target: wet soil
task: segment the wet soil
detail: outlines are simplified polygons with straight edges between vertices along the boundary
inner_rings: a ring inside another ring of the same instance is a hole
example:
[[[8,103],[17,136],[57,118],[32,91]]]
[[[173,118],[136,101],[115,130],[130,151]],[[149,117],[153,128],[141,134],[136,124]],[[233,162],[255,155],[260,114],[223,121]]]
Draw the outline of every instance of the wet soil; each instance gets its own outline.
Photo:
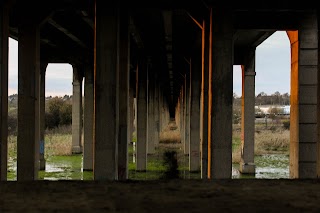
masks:
[[[185,212],[197,212],[201,213],[210,212],[320,212],[320,180],[282,179],[240,179],[218,180],[185,180],[177,179],[175,180],[137,181],[126,181],[122,182],[118,181],[68,181],[64,180],[56,181],[47,181],[43,180],[28,182],[9,181],[0,183],[0,212],[92,212],[137,212],[141,213],[148,212],[152,213]]]

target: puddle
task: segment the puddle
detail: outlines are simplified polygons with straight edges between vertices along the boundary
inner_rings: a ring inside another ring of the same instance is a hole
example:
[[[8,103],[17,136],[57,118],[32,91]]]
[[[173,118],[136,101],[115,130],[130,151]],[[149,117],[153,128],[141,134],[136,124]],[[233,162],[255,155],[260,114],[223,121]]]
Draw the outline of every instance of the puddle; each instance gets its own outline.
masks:
[[[47,159],[46,160],[46,171],[39,171],[39,179],[48,180],[93,180],[93,171],[82,171],[82,155],[62,156],[53,156]],[[285,179],[289,178],[289,156],[282,154],[271,154],[269,155],[255,156],[256,171],[256,175],[243,175],[238,171],[239,165],[237,164],[233,164],[232,169],[232,179],[245,178],[272,179],[278,179],[280,178]],[[144,173],[139,173],[134,170],[134,163],[130,162],[129,165],[129,179],[139,179],[143,180],[158,179],[164,171],[159,171],[152,169]],[[8,160],[8,180],[16,180],[16,159],[10,158]],[[180,178],[189,179],[196,179],[200,178],[200,173],[190,173],[186,170],[180,169]],[[149,168],[159,168],[158,164]],[[153,161],[151,165],[155,164]]]
[[[242,178],[246,178],[267,179],[288,179],[289,177],[289,156],[284,154],[269,154],[267,155],[256,156],[255,159],[256,171],[255,175],[244,175],[239,172],[239,165],[237,164],[233,164],[232,177],[233,179]]]

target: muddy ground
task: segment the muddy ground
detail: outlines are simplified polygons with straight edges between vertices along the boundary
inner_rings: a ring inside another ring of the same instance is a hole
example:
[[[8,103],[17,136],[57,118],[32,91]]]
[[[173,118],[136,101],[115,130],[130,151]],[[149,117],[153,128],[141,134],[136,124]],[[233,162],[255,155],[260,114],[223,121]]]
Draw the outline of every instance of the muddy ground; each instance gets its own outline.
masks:
[[[0,183],[0,213],[15,212],[87,212],[93,213],[98,212],[132,212],[147,213],[192,212],[284,212],[320,212],[320,180],[274,179],[241,179],[219,180],[179,180],[133,181],[115,182],[81,181],[41,181],[23,182],[9,181]]]

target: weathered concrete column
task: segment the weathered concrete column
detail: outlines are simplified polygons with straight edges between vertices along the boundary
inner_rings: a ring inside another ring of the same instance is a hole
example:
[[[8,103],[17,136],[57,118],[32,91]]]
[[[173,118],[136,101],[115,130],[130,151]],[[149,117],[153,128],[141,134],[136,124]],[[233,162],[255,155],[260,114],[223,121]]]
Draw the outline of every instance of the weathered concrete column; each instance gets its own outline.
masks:
[[[7,160],[8,152],[8,111],[8,49],[9,27],[9,15],[8,17],[9,10],[6,5],[0,5],[0,54],[1,52],[0,61],[0,114],[1,112],[0,130],[0,181],[7,181],[7,168],[8,158]]]
[[[249,50],[246,57],[246,61],[245,65],[241,66],[242,68],[242,105],[241,128],[241,157],[240,161],[239,170],[241,173],[250,174],[255,174],[254,151],[254,146],[255,124],[255,64],[255,50]]]
[[[160,133],[163,131],[163,127],[165,122],[164,119],[164,107],[163,109],[164,102],[164,98],[163,94],[162,87],[161,88],[159,91],[159,108],[160,124]]]
[[[318,24],[316,11],[309,11],[302,19],[299,27],[299,31],[288,32],[291,45],[291,87],[290,102],[291,106],[290,113],[290,178],[315,178],[319,177],[319,138],[318,133],[319,129],[318,120],[320,116],[318,107],[319,99],[319,88],[318,83],[319,79],[318,70]]]
[[[212,9],[212,19],[211,17],[212,27],[211,37],[212,41],[212,53],[211,57],[212,69],[209,75],[209,134],[208,138],[209,146],[209,178],[216,179],[232,178],[232,108],[233,86],[233,33],[232,12],[228,9]]]
[[[31,10],[27,12],[21,9],[20,14],[21,17],[19,25],[18,48],[18,122],[17,150],[17,181],[30,181],[38,179],[39,161],[40,121],[39,123],[40,97],[40,38],[39,27],[33,18]]]
[[[79,67],[77,67],[73,65],[73,80],[72,84],[73,86],[72,107],[72,153],[74,154],[78,154],[83,152],[81,138],[82,140],[82,78],[83,80],[82,74],[78,68]]]
[[[132,142],[134,129],[135,129],[135,122],[134,124],[135,118],[135,107],[134,98],[134,90],[131,85],[129,89],[129,121],[128,132],[129,142]]]
[[[147,167],[147,106],[148,108],[147,101],[147,65],[144,59],[140,59],[138,66],[137,73],[138,71],[137,92],[137,155],[136,170],[139,171],[146,171]]]
[[[84,118],[83,127],[84,140],[83,144],[83,170],[85,171],[89,171],[93,170],[93,140],[94,110],[94,91],[93,82],[94,78],[93,73],[93,69],[87,68],[85,71],[84,95],[84,109],[83,114]]]
[[[130,126],[129,123],[130,119],[129,118],[130,113],[129,100],[129,83],[130,75],[129,77],[130,67],[130,59],[129,28],[129,20],[128,11],[123,8],[120,12],[120,28],[119,33],[120,41],[119,52],[119,89],[119,127],[118,150],[118,179],[123,180],[128,179],[128,145],[130,141],[129,132],[128,130]]]
[[[190,84],[190,67],[189,69],[186,75],[185,82],[185,101],[186,99],[185,108],[185,136],[184,153],[185,155],[189,155],[190,145],[190,106],[191,100],[190,102],[191,97]],[[190,64],[188,65],[190,66]]]
[[[195,48],[191,62],[191,89],[190,112],[190,141],[189,148],[190,152],[189,159],[189,168],[190,172],[196,172],[200,171],[200,113],[201,79],[201,51]]]
[[[157,74],[156,75],[155,83],[154,98],[154,120],[155,124],[154,135],[154,144],[156,149],[159,145],[159,133],[160,135],[159,126],[159,122],[160,117],[159,108],[159,86]]]
[[[41,62],[40,67],[40,116],[40,146],[39,150],[40,156],[39,155],[40,161],[40,170],[45,170],[46,166],[45,157],[45,89],[46,73],[46,69],[48,65],[49,64],[45,62]]]
[[[183,129],[183,136],[182,145],[184,150],[184,154],[186,154],[185,150],[186,138],[187,140],[186,135],[186,131],[187,133],[186,129],[187,125],[186,127],[186,108],[187,104],[186,99],[186,73],[184,76],[184,83],[181,89],[183,90],[183,112],[182,117],[183,115],[182,121],[183,125],[182,123]]]
[[[155,152],[155,148],[154,139],[155,135],[154,133],[155,127],[154,108],[154,82],[153,71],[150,67],[148,70],[148,111],[147,109],[148,116],[147,135],[148,135],[147,152],[147,154],[154,154]]]
[[[210,13],[205,16],[207,18],[203,21],[202,36],[203,45],[202,48],[202,73],[201,80],[202,78],[201,85],[201,103],[200,129],[201,151],[201,179],[208,179],[208,99],[209,77],[209,49],[211,44],[209,43],[210,33],[210,22],[211,8]]]
[[[117,64],[118,58],[118,43],[119,9],[106,7],[104,2],[100,0],[96,0],[96,52],[95,89],[95,114],[94,141],[95,145],[94,152],[94,180],[118,180],[118,139],[119,115],[118,110],[119,102],[118,98],[119,90],[117,81],[119,73]]]
[[[181,143],[183,146],[184,142],[185,133],[184,124],[184,91],[183,86],[181,86],[180,101],[180,114],[179,112],[180,120],[180,135]]]

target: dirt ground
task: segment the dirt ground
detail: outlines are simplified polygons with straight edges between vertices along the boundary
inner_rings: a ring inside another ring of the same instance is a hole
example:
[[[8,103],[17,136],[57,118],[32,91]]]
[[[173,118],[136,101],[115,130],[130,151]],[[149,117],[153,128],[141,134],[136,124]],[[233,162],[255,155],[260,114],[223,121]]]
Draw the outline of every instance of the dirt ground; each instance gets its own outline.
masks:
[[[320,180],[274,179],[241,179],[219,180],[179,180],[135,181],[116,182],[80,181],[39,181],[25,182],[9,181],[0,183],[0,213],[15,212],[88,212],[92,213],[101,212],[137,212],[141,213],[148,212],[152,213],[187,212],[289,212],[320,212]]]

